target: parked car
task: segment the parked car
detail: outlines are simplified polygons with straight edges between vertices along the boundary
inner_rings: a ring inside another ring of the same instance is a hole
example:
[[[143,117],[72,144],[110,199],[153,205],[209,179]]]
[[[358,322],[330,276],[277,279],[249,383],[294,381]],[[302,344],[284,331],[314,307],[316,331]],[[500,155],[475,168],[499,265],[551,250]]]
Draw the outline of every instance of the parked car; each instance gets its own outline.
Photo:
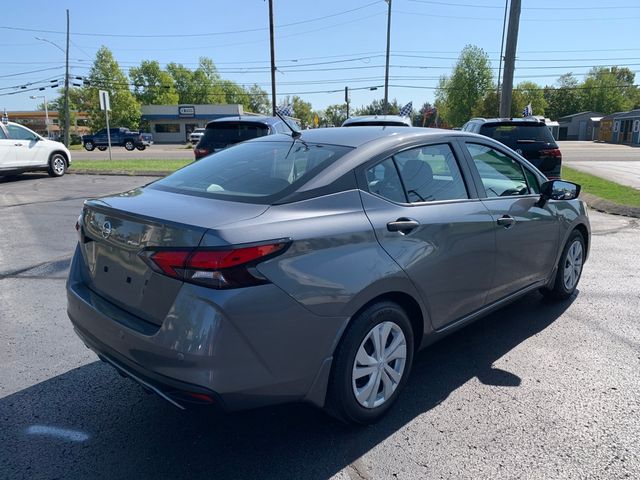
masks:
[[[198,143],[204,134],[205,130],[205,128],[197,128],[193,130],[193,132],[189,135],[189,139],[192,144],[195,145]]]
[[[374,115],[372,116],[357,116],[351,117],[345,120],[342,125],[343,127],[364,126],[403,126],[412,127],[411,117],[394,115]]]
[[[123,146],[126,150],[131,151],[135,149],[142,150],[153,144],[153,137],[151,134],[132,131],[126,128],[109,128],[111,146]],[[105,128],[91,135],[86,135],[82,136],[82,142],[85,149],[91,151],[97,147],[102,152],[108,148],[108,140],[107,129]]]
[[[307,129],[299,136],[271,135],[244,142],[194,163],[158,181],[123,194],[86,201],[76,227],[80,236],[67,281],[68,313],[77,334],[103,361],[182,409],[191,401],[231,410],[300,400],[322,407],[347,422],[368,423],[377,420],[393,404],[408,379],[415,352],[443,336],[538,288],[547,296],[560,301],[574,295],[589,249],[591,232],[584,202],[578,199],[579,185],[559,180],[549,181],[532,165],[496,140],[462,132],[407,127]]]
[[[46,139],[28,128],[13,122],[0,123],[0,176],[25,172],[43,170],[48,172],[51,177],[62,177],[71,163],[71,156],[69,151],[62,143]]]
[[[214,120],[208,123],[202,137],[194,149],[195,159],[197,160],[211,154],[224,149],[232,145],[251,139],[267,135],[271,135],[279,133],[286,134],[290,134],[291,130],[280,118],[267,116],[239,115],[240,116],[226,117]],[[299,130],[298,124],[292,119],[286,118],[288,123],[295,129]]]
[[[535,118],[509,119],[495,119],[473,118],[462,127],[463,131],[481,134],[492,138],[506,145],[533,164],[550,179],[560,178],[561,174],[562,154],[549,129],[543,121]]]

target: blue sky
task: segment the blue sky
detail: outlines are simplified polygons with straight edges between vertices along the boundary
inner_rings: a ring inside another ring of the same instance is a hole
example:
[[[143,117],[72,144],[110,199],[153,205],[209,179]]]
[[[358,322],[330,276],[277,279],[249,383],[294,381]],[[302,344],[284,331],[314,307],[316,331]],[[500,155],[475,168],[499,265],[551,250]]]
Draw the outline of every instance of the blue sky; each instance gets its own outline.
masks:
[[[173,61],[195,69],[200,55],[212,58],[223,77],[247,85],[257,83],[270,93],[268,18],[268,1],[248,0],[125,2],[52,1],[32,0],[28,2],[9,2],[0,9],[0,110],[34,110],[37,102],[28,96],[46,94],[48,99],[56,97],[55,90],[23,92],[17,86],[39,87],[64,76],[64,53],[49,42],[64,46],[65,8],[70,9],[71,33],[70,63],[72,77],[87,75],[97,49],[102,45],[109,47],[124,70],[145,60],[158,60],[162,65]],[[298,94],[318,109],[344,101],[344,86],[350,86],[352,108],[383,97],[383,88],[371,92],[368,87],[383,85],[387,3],[383,0],[320,0],[275,0],[277,95]],[[592,0],[523,0],[515,81],[532,80],[540,84],[552,84],[560,74],[571,71],[580,78],[594,65],[625,65],[640,73],[640,39],[637,32],[640,21],[640,4],[635,0],[614,0],[607,2]],[[462,47],[472,43],[487,51],[497,74],[505,0],[457,0],[447,1],[393,0],[391,44],[390,99],[397,98],[400,104],[432,101],[439,75],[449,73]]]

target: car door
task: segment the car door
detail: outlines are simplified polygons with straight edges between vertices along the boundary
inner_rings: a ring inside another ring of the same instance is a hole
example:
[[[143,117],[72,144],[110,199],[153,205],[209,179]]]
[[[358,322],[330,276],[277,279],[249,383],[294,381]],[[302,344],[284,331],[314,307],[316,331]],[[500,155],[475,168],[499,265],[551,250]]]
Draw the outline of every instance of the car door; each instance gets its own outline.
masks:
[[[516,292],[544,281],[554,266],[559,239],[560,230],[559,219],[552,205],[548,203],[541,207],[539,203],[539,178],[526,165],[503,149],[474,140],[464,142],[465,150],[472,172],[475,177],[479,194],[495,222],[496,244],[496,267],[494,281],[486,300],[490,303]]]
[[[383,248],[405,271],[422,295],[423,302],[427,305],[434,328],[440,329],[485,305],[486,293],[492,283],[495,255],[495,235],[494,221],[484,204],[476,198],[475,187],[464,178],[466,166],[462,169],[451,144],[441,143],[406,149],[374,164],[365,166],[359,176],[360,182],[367,183],[362,194],[364,209]]]
[[[13,142],[15,157],[15,166],[20,167],[26,167],[46,165],[48,161],[48,150],[38,135],[34,132],[22,126],[13,124],[10,124],[6,126],[9,135]]]
[[[95,145],[106,145],[108,144],[107,131],[106,129],[101,129],[93,135],[93,140]]]
[[[15,153],[16,148],[13,141],[9,138],[2,125],[0,125],[0,169],[8,168],[14,166],[16,162]]]

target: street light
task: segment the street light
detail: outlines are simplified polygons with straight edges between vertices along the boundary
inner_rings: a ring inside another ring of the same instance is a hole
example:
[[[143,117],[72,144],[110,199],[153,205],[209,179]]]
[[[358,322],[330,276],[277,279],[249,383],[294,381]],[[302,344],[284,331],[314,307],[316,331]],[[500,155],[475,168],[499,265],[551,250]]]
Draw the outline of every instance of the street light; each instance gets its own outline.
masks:
[[[47,135],[47,139],[50,139],[50,133],[49,120],[47,102],[46,97],[45,95],[39,96],[35,96],[34,95],[30,96],[31,99],[35,99],[42,98],[44,102],[45,116],[45,122]]]

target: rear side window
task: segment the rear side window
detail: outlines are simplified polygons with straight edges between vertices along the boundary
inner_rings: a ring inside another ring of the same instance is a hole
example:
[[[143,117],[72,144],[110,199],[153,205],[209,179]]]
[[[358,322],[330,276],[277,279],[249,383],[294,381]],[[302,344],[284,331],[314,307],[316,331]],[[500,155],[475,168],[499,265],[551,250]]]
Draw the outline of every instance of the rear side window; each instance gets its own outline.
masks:
[[[257,203],[268,203],[293,185],[300,185],[352,149],[348,147],[319,144],[309,144],[298,141],[278,142],[245,142],[244,143],[222,151],[194,163],[153,184],[150,188],[158,188],[174,192]]]
[[[524,125],[507,124],[505,125],[497,125],[485,124],[480,128],[480,133],[496,140],[513,148],[518,144],[535,143],[545,143],[556,144],[548,128],[544,124]]]
[[[468,143],[466,146],[471,156],[480,176],[488,198],[495,197],[503,197],[529,194],[529,190],[523,169],[520,163],[499,151],[487,146],[478,144]]]
[[[448,144],[440,144],[414,148],[397,153],[391,158],[367,170],[367,178],[370,191],[393,201],[415,203],[445,200],[467,199],[468,195],[462,176],[452,150]]]
[[[267,126],[263,124],[246,122],[215,122],[208,125],[201,140],[201,147],[213,149],[219,149],[254,138],[268,135],[269,131]]]

